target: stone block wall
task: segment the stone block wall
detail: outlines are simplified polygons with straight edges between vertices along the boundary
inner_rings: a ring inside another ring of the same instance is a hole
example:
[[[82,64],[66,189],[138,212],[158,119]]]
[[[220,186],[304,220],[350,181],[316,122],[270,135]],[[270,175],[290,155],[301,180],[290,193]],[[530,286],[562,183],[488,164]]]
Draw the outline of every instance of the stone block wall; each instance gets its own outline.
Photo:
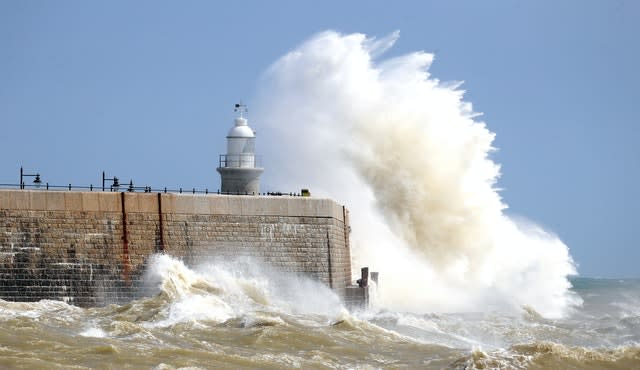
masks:
[[[228,257],[249,256],[278,270],[306,275],[327,284],[341,294],[351,282],[351,271],[348,229],[348,210],[330,199],[307,198],[135,193],[30,191],[24,190],[0,190],[0,299],[19,301],[50,299],[63,300],[81,306],[90,306],[121,302],[134,298],[149,256],[161,252],[181,258],[190,266],[213,257]]]

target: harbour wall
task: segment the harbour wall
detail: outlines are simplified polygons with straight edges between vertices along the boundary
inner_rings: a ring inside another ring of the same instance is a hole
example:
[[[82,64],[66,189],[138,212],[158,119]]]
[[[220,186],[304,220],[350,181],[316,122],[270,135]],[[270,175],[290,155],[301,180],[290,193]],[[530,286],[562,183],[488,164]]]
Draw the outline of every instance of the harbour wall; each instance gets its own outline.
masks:
[[[212,259],[246,257],[279,271],[300,274],[322,282],[344,297],[351,282],[348,210],[332,200],[302,197],[207,195],[107,192],[72,192],[13,190],[0,190],[0,299],[15,301],[33,301],[43,299],[63,300],[79,306],[96,306],[112,303],[121,303],[135,298],[143,284],[143,275],[149,257],[155,253],[164,253],[177,257],[192,266]]]

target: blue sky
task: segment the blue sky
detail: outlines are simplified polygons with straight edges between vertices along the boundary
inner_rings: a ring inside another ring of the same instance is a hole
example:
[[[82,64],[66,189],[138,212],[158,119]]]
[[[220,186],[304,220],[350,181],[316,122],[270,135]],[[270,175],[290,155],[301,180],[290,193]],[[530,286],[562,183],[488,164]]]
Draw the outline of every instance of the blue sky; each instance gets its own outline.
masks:
[[[274,60],[317,32],[330,29],[347,33],[358,32],[380,37],[399,29],[401,35],[390,56],[421,50],[436,53],[431,74],[442,80],[465,80],[466,97],[497,137],[495,160],[502,164],[501,194],[510,207],[509,212],[536,221],[557,233],[569,246],[583,276],[640,277],[638,239],[640,204],[638,193],[640,154],[639,90],[640,80],[640,3],[633,1],[414,1],[390,3],[381,1],[265,2],[160,2],[8,1],[0,1],[0,182],[18,182],[19,167],[42,173],[43,180],[57,184],[100,184],[102,171],[142,185],[218,189],[217,157],[224,152],[224,138],[234,116],[231,106],[242,98],[250,107],[262,73]],[[252,125],[260,132],[259,117],[249,116]],[[271,190],[267,181],[262,190]]]

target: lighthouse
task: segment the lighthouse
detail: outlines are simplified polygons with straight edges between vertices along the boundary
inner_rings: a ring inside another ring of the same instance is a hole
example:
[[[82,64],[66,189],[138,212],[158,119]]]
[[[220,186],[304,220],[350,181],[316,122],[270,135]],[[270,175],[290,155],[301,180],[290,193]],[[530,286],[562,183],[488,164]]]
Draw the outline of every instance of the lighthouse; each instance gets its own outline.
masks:
[[[243,116],[247,111],[246,106],[242,104],[235,104],[235,111],[239,113],[235,120],[234,125],[230,130],[227,136],[227,154],[220,155],[218,171],[221,177],[221,189],[222,193],[231,194],[244,194],[255,195],[259,194],[259,179],[264,169],[260,167],[255,152],[255,132],[248,125],[247,119]]]

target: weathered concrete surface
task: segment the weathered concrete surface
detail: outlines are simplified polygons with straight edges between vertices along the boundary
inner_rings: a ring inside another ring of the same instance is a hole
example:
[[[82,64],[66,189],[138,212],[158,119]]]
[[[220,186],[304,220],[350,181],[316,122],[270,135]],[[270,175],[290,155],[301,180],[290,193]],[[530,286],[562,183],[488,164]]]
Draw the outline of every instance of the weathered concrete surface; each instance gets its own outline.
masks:
[[[252,195],[259,194],[260,190],[260,177],[264,170],[263,168],[249,167],[218,167],[217,170],[220,174],[221,178],[221,191],[226,194],[247,194]]]
[[[57,299],[83,306],[97,305],[131,299],[144,271],[146,260],[152,253],[163,252],[180,258],[192,265],[212,257],[250,256],[279,270],[304,274],[323,282],[342,294],[351,280],[351,271],[348,232],[348,210],[330,199],[275,197],[99,192],[71,192],[0,190],[0,299],[22,301]]]

